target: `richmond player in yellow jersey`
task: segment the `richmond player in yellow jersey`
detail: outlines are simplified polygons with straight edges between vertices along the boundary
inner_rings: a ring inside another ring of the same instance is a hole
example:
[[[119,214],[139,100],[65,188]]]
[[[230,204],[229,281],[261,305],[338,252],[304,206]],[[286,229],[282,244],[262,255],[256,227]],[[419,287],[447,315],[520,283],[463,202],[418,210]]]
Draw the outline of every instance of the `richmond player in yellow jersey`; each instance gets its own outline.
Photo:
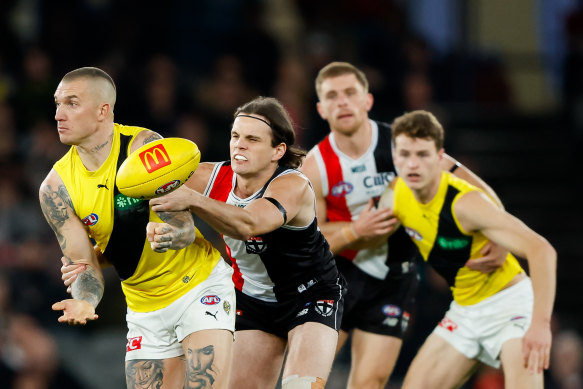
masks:
[[[71,289],[72,298],[55,303],[52,310],[64,311],[58,321],[72,325],[83,324],[98,317],[95,310],[104,293],[104,280],[96,253],[101,252],[118,272],[127,304],[128,342],[126,348],[126,380],[128,388],[143,387],[169,388],[188,387],[223,388],[227,385],[230,369],[234,327],[235,301],[231,268],[224,263],[219,254],[194,226],[192,215],[188,212],[152,212],[147,202],[126,197],[117,190],[115,180],[118,168],[130,152],[145,144],[161,137],[153,131],[114,123],[113,110],[116,98],[115,84],[108,74],[97,68],[81,68],[65,74],[54,95],[59,136],[62,143],[71,145],[69,152],[55,164],[40,188],[39,195],[43,213],[56,234],[66,262],[72,265],[82,264]]]
[[[496,206],[481,190],[439,168],[439,162],[443,155],[443,128],[430,112],[414,111],[395,119],[393,126],[393,157],[399,176],[394,187],[393,211],[419,249],[423,256],[449,283],[454,299],[444,318],[419,351],[407,373],[403,388],[457,388],[469,377],[479,361],[495,367],[504,366],[505,388],[543,388],[542,370],[548,368],[551,339],[550,323],[556,287],[556,252],[548,242],[517,219]],[[504,265],[489,274],[471,270],[464,265],[468,257],[475,258],[488,239],[529,261],[530,279],[510,253]]]

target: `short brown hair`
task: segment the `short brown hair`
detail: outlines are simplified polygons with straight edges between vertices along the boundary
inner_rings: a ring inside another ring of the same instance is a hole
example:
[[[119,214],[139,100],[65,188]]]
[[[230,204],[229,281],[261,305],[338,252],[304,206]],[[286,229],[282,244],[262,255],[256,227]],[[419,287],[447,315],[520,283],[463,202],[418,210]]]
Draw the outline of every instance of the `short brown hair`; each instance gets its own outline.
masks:
[[[394,120],[392,126],[392,140],[394,145],[396,137],[403,134],[411,138],[429,139],[434,141],[438,151],[443,147],[444,139],[444,131],[442,126],[434,115],[428,111],[420,110],[416,110],[402,115]]]
[[[279,161],[279,165],[292,168],[296,168],[300,167],[306,154],[306,151],[294,145],[295,141],[295,133],[293,127],[292,121],[287,111],[279,101],[272,97],[266,97],[260,96],[238,108],[234,114],[234,118],[243,113],[260,115],[266,118],[272,130],[272,148],[284,142],[287,147],[285,154]]]
[[[353,65],[347,62],[331,62],[319,71],[315,81],[315,87],[319,98],[320,98],[321,86],[325,79],[339,76],[347,74],[354,74],[357,79],[364,89],[365,93],[368,93],[369,88],[369,84],[366,76],[363,71],[362,71]]]

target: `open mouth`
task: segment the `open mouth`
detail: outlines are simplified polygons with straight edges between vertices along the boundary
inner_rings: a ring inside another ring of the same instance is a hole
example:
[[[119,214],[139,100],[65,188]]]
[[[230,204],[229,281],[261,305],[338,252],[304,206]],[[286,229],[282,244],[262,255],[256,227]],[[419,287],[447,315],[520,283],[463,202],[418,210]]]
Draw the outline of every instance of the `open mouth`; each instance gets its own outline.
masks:
[[[236,160],[241,161],[247,161],[247,158],[241,155],[237,154],[232,157]]]

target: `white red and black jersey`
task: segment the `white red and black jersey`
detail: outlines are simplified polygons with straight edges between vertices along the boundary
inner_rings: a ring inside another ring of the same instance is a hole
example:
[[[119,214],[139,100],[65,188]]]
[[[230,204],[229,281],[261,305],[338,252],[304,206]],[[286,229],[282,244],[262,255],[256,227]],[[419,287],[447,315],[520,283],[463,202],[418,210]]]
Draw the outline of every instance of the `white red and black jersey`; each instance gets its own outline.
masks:
[[[304,292],[320,283],[336,283],[339,275],[334,259],[327,242],[317,226],[316,217],[312,222],[304,227],[284,225],[269,233],[253,237],[244,242],[227,236],[223,236],[234,271],[233,280],[237,289],[250,296],[265,301],[283,301]],[[245,199],[237,197],[233,190],[236,184],[236,174],[232,171],[230,161],[216,164],[204,193],[205,196],[240,207],[244,207],[254,200],[262,197],[271,182],[278,177],[288,174],[305,175],[294,169],[278,168],[275,173],[262,189]]]
[[[388,124],[370,120],[372,131],[371,143],[367,151],[358,159],[352,159],[339,150],[335,142],[333,132],[327,136],[311,150],[315,157],[319,170],[323,194],[326,200],[328,221],[350,221],[355,220],[371,198],[377,200],[388,185],[397,175],[392,159],[391,144],[391,129]],[[389,239],[387,243],[375,249],[366,249],[358,251],[348,250],[343,251],[340,255],[353,261],[355,265],[371,276],[380,279],[385,279],[390,270],[397,272],[407,272],[401,266],[407,266],[417,254],[417,250],[403,230],[399,228]]]

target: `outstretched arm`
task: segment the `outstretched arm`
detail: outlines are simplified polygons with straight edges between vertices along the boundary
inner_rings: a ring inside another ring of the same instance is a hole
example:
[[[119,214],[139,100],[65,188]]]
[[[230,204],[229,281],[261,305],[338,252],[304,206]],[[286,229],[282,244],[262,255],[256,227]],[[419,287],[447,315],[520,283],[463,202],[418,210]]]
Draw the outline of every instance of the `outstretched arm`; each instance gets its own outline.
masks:
[[[557,257],[556,252],[547,240],[532,230],[518,219],[495,206],[480,192],[470,192],[460,198],[454,207],[461,226],[468,231],[478,231],[484,234],[487,238],[519,256],[527,259],[534,292],[534,304],[532,322],[523,339],[523,351],[524,363],[532,373],[541,372],[543,368],[548,368],[549,364],[551,341],[550,321],[555,297],[556,283],[556,265]]]
[[[313,197],[307,181],[296,174],[289,174],[273,180],[264,196],[249,203],[244,209],[208,198],[197,192],[185,186],[164,196],[150,200],[153,210],[157,212],[170,210],[189,209],[203,219],[218,232],[236,239],[245,240],[251,237],[272,231],[284,224],[284,215],[275,204],[264,197],[272,197],[285,209],[287,222],[291,224],[305,225],[310,220],[309,216],[313,217]]]
[[[63,314],[57,321],[70,324],[85,324],[89,320],[98,319],[95,310],[103,295],[104,289],[104,279],[96,256],[84,226],[79,218],[75,214],[70,196],[62,180],[55,171],[52,170],[41,185],[39,192],[39,198],[43,214],[56,235],[63,254],[67,262],[71,264],[85,264],[86,268],[71,286],[72,300],[64,300],[53,305],[53,310],[63,310]]]

